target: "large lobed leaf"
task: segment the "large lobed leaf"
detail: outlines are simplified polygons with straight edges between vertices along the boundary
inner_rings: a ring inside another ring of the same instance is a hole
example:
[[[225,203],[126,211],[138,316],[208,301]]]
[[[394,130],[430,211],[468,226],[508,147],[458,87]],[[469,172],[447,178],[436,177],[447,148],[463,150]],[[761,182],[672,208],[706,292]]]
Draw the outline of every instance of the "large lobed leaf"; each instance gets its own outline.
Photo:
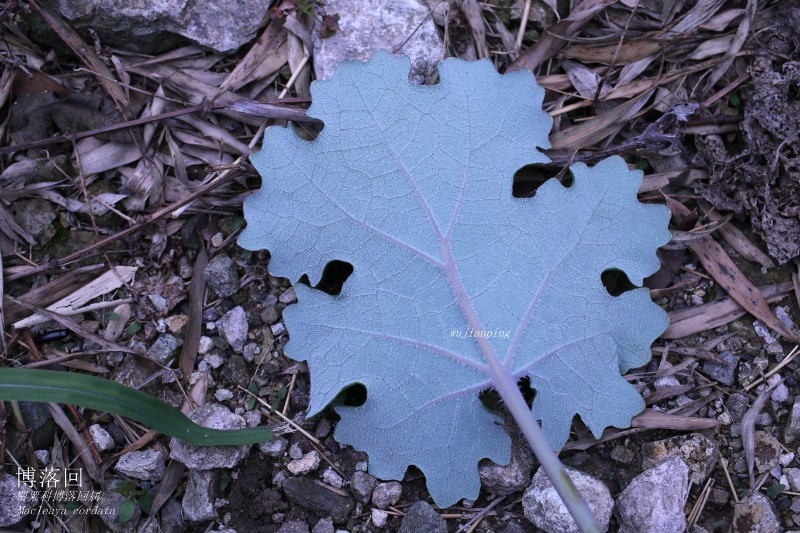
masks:
[[[504,465],[510,458],[510,440],[493,415],[479,401],[480,392],[492,387],[503,373],[516,380],[528,376],[536,393],[533,410],[551,444],[558,450],[566,440],[575,414],[598,436],[606,426],[626,427],[645,403],[619,373],[648,362],[650,344],[667,326],[667,316],[641,288],[613,298],[604,290],[600,276],[606,269],[620,269],[637,285],[659,266],[654,250],[669,239],[667,208],[641,204],[635,199],[642,173],[629,171],[621,158],[612,158],[593,167],[573,166],[574,185],[567,189],[553,179],[541,186],[532,200],[512,197],[513,174],[523,165],[548,161],[536,148],[547,148],[551,119],[540,108],[544,94],[529,71],[499,76],[488,61],[445,60],[440,66],[440,82],[433,87],[408,84],[408,60],[379,52],[369,63],[344,63],[330,81],[314,83],[311,115],[325,122],[324,130],[314,142],[303,141],[288,128],[268,128],[263,150],[252,159],[265,181],[261,190],[244,203],[248,226],[239,243],[246,248],[272,250],[271,272],[297,281],[304,273],[316,284],[327,262],[335,259],[351,263],[355,269],[339,295],[333,296],[301,284],[296,287],[299,303],[283,312],[291,337],[286,354],[309,363],[312,381],[310,415],[320,412],[346,387],[360,382],[369,394],[362,407],[340,407],[336,439],[370,453],[370,471],[383,479],[400,479],[411,463],[426,473],[429,491],[440,506],[479,494],[478,461],[486,457]]]

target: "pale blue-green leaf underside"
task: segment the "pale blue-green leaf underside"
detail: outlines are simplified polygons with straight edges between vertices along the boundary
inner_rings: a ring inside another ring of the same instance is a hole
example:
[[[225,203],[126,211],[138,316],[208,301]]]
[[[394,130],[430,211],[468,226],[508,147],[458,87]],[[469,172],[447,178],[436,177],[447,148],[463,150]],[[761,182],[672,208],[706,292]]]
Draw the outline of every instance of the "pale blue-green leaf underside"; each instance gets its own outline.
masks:
[[[290,357],[308,361],[311,375],[311,416],[324,408],[347,386],[361,382],[369,394],[361,407],[340,407],[336,439],[369,453],[371,472],[382,479],[400,479],[412,463],[425,473],[430,494],[441,507],[479,495],[478,461],[484,457],[505,465],[510,456],[510,442],[498,419],[479,402],[479,393],[493,386],[486,357],[498,358],[516,379],[529,376],[536,393],[533,410],[551,444],[558,450],[565,442],[576,413],[597,436],[608,426],[626,427],[645,403],[620,373],[650,360],[650,344],[667,326],[667,317],[642,288],[614,297],[607,293],[599,277],[607,269],[621,269],[635,285],[659,267],[655,249],[669,240],[667,208],[639,203],[635,196],[643,178],[615,156],[590,168],[581,164],[573,166],[574,183],[569,189],[550,179],[529,200],[512,197],[513,174],[522,166],[548,160],[536,147],[547,148],[551,119],[541,108],[543,92],[529,71],[499,75],[488,61],[445,60],[439,67],[440,82],[430,87],[408,84],[408,60],[380,52],[368,63],[345,62],[330,81],[313,83],[310,115],[324,121],[324,130],[314,142],[303,141],[288,128],[268,128],[261,151],[252,160],[264,179],[263,188],[244,203],[248,226],[238,242],[246,248],[271,250],[270,272],[296,281],[306,273],[315,284],[329,260],[347,261],[355,268],[338,297],[297,284],[298,303],[283,312],[291,339],[285,350]],[[470,335],[488,336],[488,355]]]

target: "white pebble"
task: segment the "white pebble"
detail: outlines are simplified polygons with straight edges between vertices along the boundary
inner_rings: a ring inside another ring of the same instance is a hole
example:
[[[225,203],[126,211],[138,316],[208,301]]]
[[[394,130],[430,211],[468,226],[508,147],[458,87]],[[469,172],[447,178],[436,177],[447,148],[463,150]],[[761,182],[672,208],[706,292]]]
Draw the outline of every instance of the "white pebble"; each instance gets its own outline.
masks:
[[[373,509],[371,516],[372,521],[376,527],[383,527],[386,525],[388,518],[388,512],[378,509]]]

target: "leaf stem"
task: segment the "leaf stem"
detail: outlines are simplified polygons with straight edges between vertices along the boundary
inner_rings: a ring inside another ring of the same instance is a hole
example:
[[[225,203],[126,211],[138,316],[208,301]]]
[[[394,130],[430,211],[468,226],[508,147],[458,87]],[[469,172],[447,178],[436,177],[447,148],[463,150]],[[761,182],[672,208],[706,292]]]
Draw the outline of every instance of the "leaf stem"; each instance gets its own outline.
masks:
[[[508,376],[496,376],[495,382],[497,390],[526,439],[539,462],[576,523],[583,533],[598,533],[602,531],[584,500],[567,474],[556,454],[550,446],[518,387],[516,382],[505,368],[500,370]]]
[[[516,380],[505,365],[500,360],[486,337],[480,336],[475,338],[486,362],[494,385],[526,439],[539,462],[576,523],[583,533],[602,533],[600,528],[587,505],[567,474],[556,454],[550,446],[520,391]],[[482,326],[459,274],[449,243],[440,238],[440,244],[445,257],[444,272],[451,284],[457,301],[469,324],[476,331],[482,330]]]

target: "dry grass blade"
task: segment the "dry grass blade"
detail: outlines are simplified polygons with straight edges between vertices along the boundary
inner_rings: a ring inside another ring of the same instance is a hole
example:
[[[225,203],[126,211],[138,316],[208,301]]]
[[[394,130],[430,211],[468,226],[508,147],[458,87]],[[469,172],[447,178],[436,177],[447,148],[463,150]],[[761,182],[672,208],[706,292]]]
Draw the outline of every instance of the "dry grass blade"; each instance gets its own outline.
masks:
[[[44,307],[48,306],[79,289],[96,276],[97,271],[105,267],[102,265],[91,265],[77,268],[53,279],[19,297],[19,299]],[[5,314],[5,324],[9,325],[30,315],[28,309],[4,298],[3,303]]]
[[[733,62],[734,59],[741,50],[750,34],[751,25],[756,15],[758,8],[758,0],[748,0],[744,15],[741,20],[734,37],[726,53],[726,60],[714,69],[709,76],[704,88],[705,93],[710,92],[713,87],[722,77]]]
[[[792,284],[796,303],[800,308],[800,272],[796,271],[792,273]]]
[[[2,255],[0,252],[0,356],[5,356],[6,352],[5,329],[5,323],[3,305],[4,297],[4,291],[2,261]]]
[[[699,0],[684,16],[664,32],[664,37],[696,32],[700,26],[716,14],[726,2],[726,0]]]
[[[587,148],[614,134],[635,115],[640,112],[652,94],[651,90],[608,111],[592,118],[580,124],[553,133],[550,137],[552,149],[568,149]]]
[[[198,350],[198,346],[202,331],[202,319],[203,299],[206,285],[203,272],[208,262],[208,257],[205,249],[202,245],[193,268],[192,279],[189,290],[189,310],[186,334],[179,358],[179,367],[186,382],[193,370]]]
[[[132,282],[134,275],[138,269],[137,267],[118,266],[108,271],[86,285],[47,307],[47,310],[54,313],[67,314],[72,314],[88,302],[98,297],[118,289],[124,285]],[[14,327],[19,329],[33,326],[48,321],[47,317],[35,314],[27,318],[14,323]]]
[[[287,62],[287,33],[285,29],[269,24],[258,38],[245,56],[228,75],[219,87],[217,95],[230,91],[236,91],[247,84],[266,77],[280,69]],[[288,7],[288,2],[282,2],[277,9],[282,9]]]
[[[89,70],[97,76],[99,82],[118,107],[124,117],[127,113],[129,102],[127,97],[116,81],[113,74],[99,57],[95,53],[92,47],[87,45],[74,29],[73,29],[48,7],[36,0],[30,0],[30,4],[40,15],[45,21],[86,65]]]
[[[131,316],[131,305],[126,303],[115,307],[113,311],[115,318],[109,320],[103,333],[103,337],[110,342],[116,342],[120,337],[124,331]]]
[[[719,425],[718,420],[693,417],[645,409],[642,413],[634,417],[631,421],[631,428],[668,429],[682,431],[694,431],[714,428]]]
[[[765,253],[749,240],[745,234],[735,226],[730,223],[726,223],[718,227],[717,229],[721,236],[744,258],[757,263],[766,269],[775,267],[774,261]],[[710,220],[714,222],[718,222],[722,220],[723,216],[711,207],[707,202],[701,201],[699,204]]]
[[[55,403],[47,403],[54,422],[60,427],[72,444],[82,458],[83,465],[91,479],[102,485],[103,477],[95,460],[92,454],[88,443],[80,434],[74,426],[72,421],[68,418],[59,404]]]
[[[489,53],[486,41],[486,27],[481,8],[477,0],[458,0],[458,4],[464,14],[471,29],[478,57],[480,59],[489,57]]]
[[[766,404],[771,395],[778,386],[783,382],[783,378],[779,382],[772,387],[761,392],[752,405],[745,413],[742,419],[741,426],[741,433],[748,470],[751,490],[755,487],[754,471],[755,453],[755,425],[757,417]]]
[[[744,275],[725,252],[723,248],[709,235],[692,244],[691,248],[698,257],[702,265],[722,288],[745,309],[785,338],[798,343],[798,337],[773,313],[766,300],[759,291]]]
[[[721,364],[725,363],[717,354],[708,350],[700,348],[692,347],[676,346],[670,345],[668,351],[670,354],[681,355],[692,358],[702,359]],[[656,347],[652,350],[654,354],[663,355],[668,349],[660,347]]]
[[[701,492],[687,519],[687,525],[689,531],[693,530],[693,527],[697,522],[704,509],[709,497],[711,490],[712,490],[713,478],[709,478],[706,483]]]
[[[139,353],[133,349],[110,342],[74,321],[64,316],[21,300],[19,300],[11,296],[6,296],[12,301],[27,308],[44,317],[48,320],[52,320],[56,322],[85,339],[89,339],[93,341],[103,348],[109,351],[116,351],[126,353]]]
[[[634,63],[642,59],[649,57],[662,51],[667,44],[647,39],[628,42],[620,46],[615,44],[599,46],[593,45],[571,45],[563,50],[563,55],[571,58],[590,63],[611,64],[625,64]]]
[[[508,72],[523,69],[535,69],[556,54],[567,43],[567,39],[579,31],[589,20],[593,14],[616,2],[616,0],[581,0],[574,8],[569,17],[562,20],[553,26],[545,30],[544,34],[537,40],[536,44],[528,49],[515,61],[510,65]]]
[[[733,298],[726,298],[721,300],[670,312],[670,324],[666,331],[661,335],[661,339],[680,339],[700,332],[709,330],[731,322],[744,315],[748,312]],[[766,286],[760,289],[761,296],[769,303],[783,298],[785,294],[792,290],[792,283],[785,282]]]
[[[173,493],[180,483],[186,468],[183,464],[175,460],[171,460],[167,466],[165,474],[160,484],[156,490],[156,493],[152,501],[149,513],[152,516],[156,515],[163,505],[168,502]]]

